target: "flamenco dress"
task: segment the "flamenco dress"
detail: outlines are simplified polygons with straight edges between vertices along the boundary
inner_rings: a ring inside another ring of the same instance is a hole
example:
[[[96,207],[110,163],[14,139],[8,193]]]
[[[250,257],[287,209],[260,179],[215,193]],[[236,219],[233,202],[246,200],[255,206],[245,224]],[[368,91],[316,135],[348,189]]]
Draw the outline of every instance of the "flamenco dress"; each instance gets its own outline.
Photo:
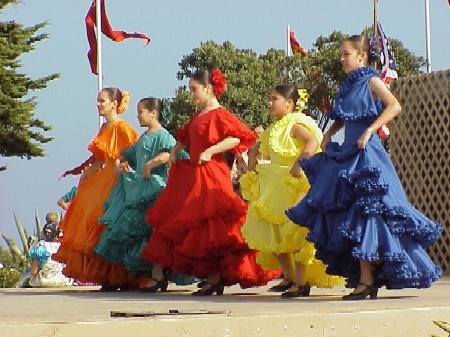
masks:
[[[94,251],[110,262],[123,265],[126,269],[134,275],[139,275],[151,277],[152,264],[142,258],[140,253],[147,244],[153,228],[146,222],[146,209],[151,207],[166,185],[168,170],[167,163],[152,169],[149,179],[142,177],[142,170],[146,162],[163,152],[170,152],[176,142],[173,136],[166,129],[162,128],[150,133],[144,133],[136,144],[121,152],[134,172],[123,172],[104,205],[105,213],[98,221],[106,227]],[[171,274],[170,279],[179,285],[190,284],[197,280],[194,278],[181,275]]]
[[[178,131],[177,138],[189,151],[190,159],[177,161],[171,167],[167,184],[161,195],[147,213],[147,220],[155,229],[142,255],[145,259],[171,269],[172,271],[205,279],[208,275],[220,273],[222,285],[240,284],[243,288],[267,284],[270,280],[279,276],[279,272],[265,271],[256,263],[257,251],[249,249],[241,234],[241,228],[245,220],[247,205],[233,190],[230,174],[230,170],[223,153],[214,154],[209,162],[198,165],[199,156],[204,150],[228,137],[240,138],[240,144],[230,152],[235,153],[243,153],[256,141],[256,133],[251,131],[231,113],[225,109],[220,107],[204,114],[196,113],[185,126]]]
[[[308,180],[304,174],[299,178],[291,176],[290,171],[293,164],[303,150],[305,143],[291,136],[292,128],[298,123],[309,130],[320,144],[322,137],[322,133],[313,119],[299,112],[287,115],[275,122],[259,135],[260,141],[259,151],[264,157],[271,158],[269,162],[257,164],[256,170],[246,173],[240,180],[243,198],[249,201],[249,208],[245,224],[242,228],[242,235],[250,248],[261,251],[256,261],[266,270],[277,270],[281,267],[274,254],[292,253],[294,260],[306,265],[305,276],[308,283],[319,287],[331,287],[338,284],[343,284],[343,278],[327,275],[325,271],[326,266],[314,257],[315,250],[314,245],[306,240],[308,229],[297,226],[284,214],[287,209],[297,204],[305,195],[309,188]]]
[[[311,187],[306,196],[294,207],[287,211],[288,217],[294,222],[309,229],[308,240],[314,243],[317,257],[327,264],[327,273],[347,277],[347,287],[355,288],[359,281],[360,271],[359,260],[371,261],[375,263],[374,283],[378,286],[385,286],[389,289],[414,288],[427,288],[442,275],[439,267],[434,264],[424,249],[438,239],[442,229],[440,225],[434,223],[409,203],[395,170],[377,134],[373,134],[364,149],[358,149],[357,141],[363,133],[383,111],[381,101],[373,99],[369,85],[370,79],[379,75],[373,67],[363,67],[352,72],[343,83],[335,100],[335,107],[327,113],[330,118],[343,121],[345,128],[345,138],[342,144],[331,142],[327,147],[327,152],[318,154],[299,163],[309,179]]]
[[[65,264],[64,274],[79,281],[95,283],[105,285],[124,285],[137,286],[130,273],[122,266],[110,263],[94,252],[94,247],[98,242],[105,227],[98,223],[98,219],[103,215],[104,211],[102,207],[117,181],[117,176],[114,172],[115,166],[115,160],[119,158],[120,152],[135,143],[139,137],[135,130],[125,120],[119,120],[107,127],[105,123],[101,128],[98,134],[89,145],[88,149],[96,159],[104,163],[101,169],[85,177],[80,183],[76,194],[59,226],[63,230],[63,235],[60,239],[61,245],[52,258]]]

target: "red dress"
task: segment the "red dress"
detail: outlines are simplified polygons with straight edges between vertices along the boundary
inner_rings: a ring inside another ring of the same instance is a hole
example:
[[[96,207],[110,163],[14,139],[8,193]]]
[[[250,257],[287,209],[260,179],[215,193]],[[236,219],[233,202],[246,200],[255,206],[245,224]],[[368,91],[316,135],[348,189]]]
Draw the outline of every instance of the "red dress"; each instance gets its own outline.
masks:
[[[171,269],[172,271],[201,278],[219,272],[225,285],[240,284],[243,288],[265,284],[272,279],[279,276],[279,272],[265,271],[256,262],[257,251],[249,249],[241,234],[241,228],[245,221],[247,209],[247,204],[234,192],[230,176],[230,171],[223,153],[215,154],[209,162],[199,165],[198,160],[200,155],[204,150],[228,137],[240,138],[240,144],[230,152],[239,153],[246,151],[256,140],[257,135],[248,128],[226,109],[219,107],[200,116],[198,112],[178,131],[177,138],[190,152],[190,160],[177,160],[170,170],[167,186],[155,203],[147,212],[147,221],[155,229],[142,255],[145,259]]]

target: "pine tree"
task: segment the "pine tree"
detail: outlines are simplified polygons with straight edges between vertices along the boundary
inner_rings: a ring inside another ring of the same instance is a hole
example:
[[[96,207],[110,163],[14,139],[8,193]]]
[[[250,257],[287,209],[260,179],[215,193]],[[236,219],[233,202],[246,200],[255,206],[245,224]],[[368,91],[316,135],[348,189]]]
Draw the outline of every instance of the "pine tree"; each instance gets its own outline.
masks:
[[[35,43],[48,38],[48,34],[38,34],[37,32],[47,25],[46,21],[30,27],[26,27],[14,21],[0,21],[0,149],[0,156],[7,157],[18,157],[30,159],[33,157],[46,156],[41,145],[53,139],[45,136],[42,132],[50,131],[51,127],[33,115],[37,104],[36,97],[30,96],[30,92],[46,88],[48,82],[59,77],[59,74],[54,74],[34,80],[19,71],[22,65],[20,59],[21,55],[35,49]],[[9,4],[17,4],[20,0],[0,0],[0,11]]]

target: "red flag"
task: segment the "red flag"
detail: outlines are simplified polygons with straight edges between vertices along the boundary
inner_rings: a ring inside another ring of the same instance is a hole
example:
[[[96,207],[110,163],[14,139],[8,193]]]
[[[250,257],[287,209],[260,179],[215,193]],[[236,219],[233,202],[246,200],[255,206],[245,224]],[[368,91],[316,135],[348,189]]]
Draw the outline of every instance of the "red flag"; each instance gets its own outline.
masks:
[[[90,48],[88,52],[88,57],[90,64],[92,73],[98,74],[97,65],[97,38],[95,32],[94,26],[96,26],[96,8],[95,4],[96,0],[93,1],[85,19],[87,36]],[[127,33],[123,31],[117,31],[113,30],[110,24],[107,16],[105,7],[104,0],[100,0],[101,4],[101,32],[111,39],[116,42],[120,42],[128,38],[141,38],[146,40],[146,47],[150,42],[150,38],[146,35],[139,33]]]
[[[389,123],[387,123],[377,130],[377,132],[382,141],[383,140],[384,141],[388,139],[390,135]]]
[[[295,36],[295,33],[292,31],[290,31],[290,37],[289,35],[291,48],[293,54],[297,54],[300,55],[301,58],[305,57],[307,54],[306,50],[300,45]]]
[[[322,98],[321,110],[323,114],[326,114],[328,110],[332,108],[332,107],[331,103],[328,97],[324,96]]]

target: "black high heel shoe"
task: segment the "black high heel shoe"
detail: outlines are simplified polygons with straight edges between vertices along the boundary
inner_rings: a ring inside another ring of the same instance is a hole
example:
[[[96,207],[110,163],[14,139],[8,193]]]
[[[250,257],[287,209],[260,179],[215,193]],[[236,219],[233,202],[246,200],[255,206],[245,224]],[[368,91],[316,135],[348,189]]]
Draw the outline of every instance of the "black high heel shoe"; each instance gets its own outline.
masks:
[[[197,291],[192,293],[193,296],[210,296],[214,294],[214,293],[219,296],[223,295],[224,290],[224,286],[220,283],[214,284],[210,284],[208,283],[202,288]]]
[[[355,293],[355,291],[349,294],[342,297],[342,300],[362,300],[369,296],[371,300],[377,299],[378,290],[377,286],[373,284],[369,285],[362,283],[357,284],[360,285],[365,286],[364,290],[363,290],[359,292]]]
[[[114,292],[119,290],[119,286],[115,285],[102,285],[100,289],[98,290],[101,292]]]
[[[289,291],[289,289],[282,293],[281,296],[283,298],[304,297],[308,297],[310,294],[310,290],[311,288],[308,282],[304,285],[294,285],[297,289],[294,291]]]
[[[168,280],[166,279],[159,280],[151,279],[156,282],[154,285],[144,287],[139,289],[139,292],[149,292],[153,293],[158,291],[159,289],[161,293],[162,292],[166,292],[168,285]]]
[[[295,285],[295,283],[286,279],[285,278],[282,282],[268,289],[269,292],[284,292],[289,289],[293,286]]]
[[[205,280],[203,280],[197,283],[197,288],[202,288],[208,284],[209,283]]]

